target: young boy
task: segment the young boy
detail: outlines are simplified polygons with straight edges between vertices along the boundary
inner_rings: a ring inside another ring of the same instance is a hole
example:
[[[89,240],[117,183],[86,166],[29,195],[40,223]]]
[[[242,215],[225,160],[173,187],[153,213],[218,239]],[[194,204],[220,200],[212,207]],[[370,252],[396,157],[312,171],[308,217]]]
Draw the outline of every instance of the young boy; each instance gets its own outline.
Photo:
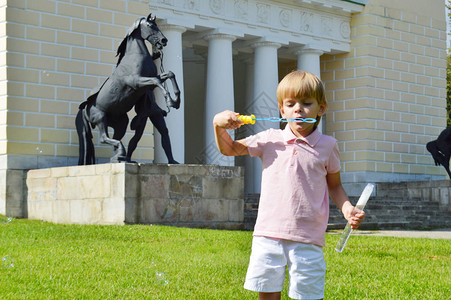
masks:
[[[283,130],[270,129],[234,142],[225,129],[238,129],[243,123],[235,112],[225,111],[216,115],[213,121],[217,146],[221,153],[228,156],[244,155],[259,156],[263,166],[261,192],[258,215],[254,231],[251,257],[244,287],[250,290],[259,292],[259,299],[280,299],[287,266],[290,278],[288,296],[294,299],[320,299],[324,298],[325,264],[322,249],[325,245],[325,232],[327,227],[329,210],[329,195],[354,229],[358,228],[364,217],[364,212],[354,209],[341,185],[339,152],[336,140],[319,132],[317,126],[327,106],[323,84],[314,74],[302,71],[294,71],[286,76],[278,85],[277,96],[280,113],[283,118],[315,118],[317,123],[305,123],[289,122]]]

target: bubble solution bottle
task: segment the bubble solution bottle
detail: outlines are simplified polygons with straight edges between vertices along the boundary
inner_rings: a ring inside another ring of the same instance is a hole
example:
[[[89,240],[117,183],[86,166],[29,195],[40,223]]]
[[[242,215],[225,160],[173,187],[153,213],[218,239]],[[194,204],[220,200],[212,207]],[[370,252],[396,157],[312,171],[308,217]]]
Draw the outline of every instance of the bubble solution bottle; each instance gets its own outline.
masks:
[[[362,193],[355,207],[356,209],[363,210],[369,198],[372,193],[375,186],[374,184],[370,183],[368,183]],[[337,252],[341,253],[346,245],[347,242],[352,232],[352,228],[348,222],[341,236],[335,249]]]

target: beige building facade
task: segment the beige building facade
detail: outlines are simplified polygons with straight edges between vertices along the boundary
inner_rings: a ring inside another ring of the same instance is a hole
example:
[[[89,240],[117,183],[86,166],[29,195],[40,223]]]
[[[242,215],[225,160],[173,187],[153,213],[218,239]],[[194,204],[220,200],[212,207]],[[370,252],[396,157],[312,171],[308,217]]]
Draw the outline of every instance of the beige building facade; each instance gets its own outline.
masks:
[[[89,95],[89,91],[112,73],[116,63],[116,50],[130,25],[138,18],[151,13],[157,15],[157,23],[170,42],[165,49],[164,68],[175,72],[183,93],[181,109],[170,111],[167,119],[176,161],[188,164],[246,165],[246,192],[259,192],[259,168],[257,160],[225,159],[217,154],[211,137],[211,119],[215,112],[225,109],[276,117],[275,88],[279,79],[292,69],[299,68],[316,73],[325,83],[330,107],[321,127],[323,132],[338,139],[341,153],[343,181],[352,189],[353,184],[371,181],[402,181],[444,179],[446,173],[434,164],[425,147],[426,143],[436,138],[446,125],[446,15],[443,1],[402,0],[398,1],[378,0],[361,1],[325,0],[254,0],[157,0],[153,1],[109,0],[1,0],[0,8],[0,213],[7,212],[7,198],[15,195],[10,186],[19,179],[21,170],[77,165],[78,156],[78,138],[74,123],[79,104]],[[166,162],[150,122],[132,158],[140,162]],[[98,163],[110,161],[111,147],[98,144],[97,130],[93,130]],[[236,133],[238,137],[275,124],[260,125]],[[125,145],[132,135],[129,131],[123,141]]]
[[[322,55],[322,78],[326,83],[330,105],[326,132],[336,137],[339,141],[342,156],[344,180],[349,182],[366,180],[371,181],[403,181],[430,180],[445,174],[443,168],[435,167],[429,153],[425,148],[425,143],[435,139],[446,126],[446,21],[443,1],[406,1],[370,0],[362,13],[353,16],[351,22],[351,52],[340,55]]]

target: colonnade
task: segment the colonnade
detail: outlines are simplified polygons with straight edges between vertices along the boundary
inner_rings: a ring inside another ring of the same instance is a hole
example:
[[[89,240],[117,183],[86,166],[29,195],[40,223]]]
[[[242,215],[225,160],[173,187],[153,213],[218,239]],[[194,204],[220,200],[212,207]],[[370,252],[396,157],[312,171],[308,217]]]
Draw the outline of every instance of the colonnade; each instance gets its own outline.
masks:
[[[222,157],[219,161],[215,146],[214,134],[211,126],[213,118],[216,113],[227,109],[234,110],[233,49],[232,43],[239,37],[231,34],[219,33],[214,31],[201,36],[208,44],[208,50],[206,74],[206,91],[204,123],[206,127],[204,131],[205,151],[205,164],[234,165],[234,157],[226,158]],[[278,107],[276,99],[276,90],[278,82],[278,50],[283,44],[261,38],[249,44],[253,51],[253,59],[247,70],[253,72],[247,76],[252,80],[252,84],[248,87],[246,103],[249,112],[253,112],[263,117],[278,117]],[[166,25],[159,27],[169,41],[164,50],[163,64],[166,70],[170,70],[175,73],[181,92],[182,102],[180,110],[171,110],[166,119],[171,141],[178,147],[172,147],[174,158],[184,164],[185,150],[183,146],[185,142],[185,128],[184,106],[183,63],[182,34],[187,30],[184,26]],[[304,46],[293,50],[297,57],[297,68],[308,71],[320,76],[320,56],[326,51],[313,47]],[[156,135],[155,142],[155,163],[167,163],[166,157],[159,142],[160,138]],[[247,171],[254,174],[261,174],[261,164],[254,159],[246,162]],[[260,190],[260,176],[255,175],[249,192]],[[278,123],[266,122],[259,122],[259,131],[268,128],[278,126]]]

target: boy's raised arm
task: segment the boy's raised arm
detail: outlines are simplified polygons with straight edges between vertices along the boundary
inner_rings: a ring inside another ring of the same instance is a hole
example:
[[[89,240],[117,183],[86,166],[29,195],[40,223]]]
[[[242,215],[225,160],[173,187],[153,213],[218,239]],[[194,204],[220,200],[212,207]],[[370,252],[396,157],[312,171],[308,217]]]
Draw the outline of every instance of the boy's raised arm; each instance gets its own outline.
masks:
[[[228,133],[226,129],[237,129],[244,123],[237,118],[237,113],[230,111],[225,111],[215,115],[213,122],[216,143],[218,148],[221,153],[227,156],[233,156],[244,155],[249,154],[246,143],[245,139],[234,141]]]

